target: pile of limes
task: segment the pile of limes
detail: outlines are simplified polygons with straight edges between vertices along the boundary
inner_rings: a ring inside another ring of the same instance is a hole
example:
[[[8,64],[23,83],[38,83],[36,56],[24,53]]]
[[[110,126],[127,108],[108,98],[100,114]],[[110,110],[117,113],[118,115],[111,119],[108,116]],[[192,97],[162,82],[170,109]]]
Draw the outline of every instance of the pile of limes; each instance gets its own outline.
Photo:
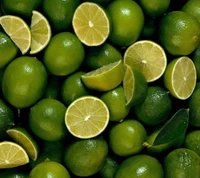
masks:
[[[200,28],[200,0],[66,0],[0,0],[0,154],[0,177],[5,178],[17,177],[22,178],[77,178],[81,177],[112,178],[200,178]]]

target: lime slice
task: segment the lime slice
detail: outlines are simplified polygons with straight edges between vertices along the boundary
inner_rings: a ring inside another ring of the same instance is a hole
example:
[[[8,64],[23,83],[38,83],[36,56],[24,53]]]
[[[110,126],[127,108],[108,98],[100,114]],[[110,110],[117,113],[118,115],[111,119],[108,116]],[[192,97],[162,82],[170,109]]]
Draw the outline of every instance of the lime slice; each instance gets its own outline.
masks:
[[[141,40],[136,42],[127,48],[124,55],[124,63],[137,68],[143,73],[147,81],[148,82],[152,82],[160,78],[163,74],[166,68],[167,63],[167,59],[166,54],[162,47],[158,44],[152,41],[148,40]]]
[[[92,96],[85,96],[75,100],[75,101],[71,103],[67,109],[65,117],[65,123],[70,133],[76,137],[85,139],[94,137],[98,135],[104,131],[109,121],[109,111],[106,105],[103,101],[96,97]]]
[[[23,54],[24,54],[30,49],[31,41],[31,33],[29,28],[25,21],[19,17],[11,15],[5,15],[0,17],[0,23],[3,28],[5,31],[13,41]]]
[[[12,168],[24,165],[28,163],[29,162],[29,158],[25,150],[19,145],[15,143],[8,141],[2,141],[4,142],[0,142],[0,169],[5,168]]]
[[[110,33],[110,23],[106,13],[98,4],[90,2],[84,2],[86,3],[81,3],[75,11],[72,22],[73,28],[75,32],[76,36],[77,35],[81,42],[88,46],[96,46],[100,45],[105,42],[108,37]]]
[[[41,14],[41,13],[37,11],[33,11],[33,12],[30,29],[31,31],[31,49],[30,54],[35,54],[43,50],[48,44],[51,38],[51,28],[49,23],[46,17]]]
[[[169,63],[164,74],[164,83],[165,87],[169,90],[170,94],[176,98],[183,100],[184,100],[190,97],[194,90],[196,85],[197,75],[195,66],[193,62],[189,57],[184,56],[173,60]]]
[[[131,107],[142,102],[146,97],[147,96],[148,86],[145,76],[138,70],[134,68],[131,68],[129,65],[125,64],[124,63],[125,69],[125,73],[123,81],[124,94],[125,94],[126,101],[126,105]]]
[[[8,129],[7,132],[10,137],[18,144],[22,146],[25,150],[30,158],[34,160],[36,160],[38,156],[38,146],[34,139],[32,137],[26,129],[21,127],[15,127],[17,128]]]
[[[112,89],[116,87],[122,82],[124,75],[124,68],[123,64],[121,60],[119,60],[119,61],[105,65],[102,67],[87,73],[81,76],[81,78],[83,82],[86,86],[87,87],[94,90],[103,91],[107,91]]]

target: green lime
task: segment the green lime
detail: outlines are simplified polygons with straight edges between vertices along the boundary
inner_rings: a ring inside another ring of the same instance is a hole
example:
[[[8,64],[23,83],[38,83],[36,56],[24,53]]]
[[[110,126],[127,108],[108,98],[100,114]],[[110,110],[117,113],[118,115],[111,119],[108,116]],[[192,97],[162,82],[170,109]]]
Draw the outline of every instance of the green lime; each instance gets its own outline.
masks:
[[[143,154],[139,154],[139,155],[132,156],[127,158],[123,161],[119,167],[120,168],[116,171],[115,178],[134,178],[138,177],[143,178],[164,178],[164,172],[161,163],[155,158],[151,156]]]
[[[123,121],[123,122],[115,124],[109,131],[109,144],[111,149],[116,155],[121,156],[129,156],[134,155],[139,153],[143,150],[143,146],[142,145],[145,140],[146,142],[147,135],[146,130],[142,124],[136,120],[131,119],[127,119]]]
[[[88,139],[83,139],[77,140],[75,141],[66,148],[64,156],[64,163],[69,171],[76,175],[77,176],[81,177],[85,177],[93,175],[100,171],[103,167],[107,157],[108,151],[108,147],[107,143],[103,138],[99,137],[94,137],[96,138]]]
[[[159,86],[149,86],[148,89],[148,93],[146,99],[141,103],[133,107],[134,111],[134,112],[136,115],[137,119],[143,123],[150,125],[155,125],[160,123],[163,122],[168,119],[169,115],[171,114],[172,108],[172,101],[169,95],[169,92]]]
[[[31,108],[29,115],[29,126],[33,133],[40,138],[44,140],[51,141],[57,141],[63,139],[68,133],[67,129],[66,129],[64,121],[66,109],[66,106],[58,100],[49,98],[50,99],[42,99],[39,101],[33,106]]]
[[[128,46],[133,43],[139,38],[143,28],[144,24],[144,16],[143,12],[141,8],[135,1],[129,0],[116,0],[109,3],[109,4],[106,8],[110,17],[112,25],[112,30],[110,34],[109,39],[110,40],[115,44],[124,47],[124,46]]]
[[[200,163],[200,159],[198,154],[191,150],[184,148],[177,148],[179,149],[172,150],[164,159],[163,167],[165,174],[165,178],[172,178],[170,177],[177,178],[189,178],[187,177],[199,178],[200,176],[200,166],[199,168]]]
[[[43,178],[48,177],[53,177],[66,178],[70,178],[70,175],[67,169],[61,164],[57,162],[49,160],[47,160],[40,163],[34,167],[31,171],[29,175],[29,178],[34,178],[38,177],[39,178],[39,177]]]
[[[1,58],[0,63],[0,68],[3,68],[7,66],[17,55],[18,49],[17,47],[13,42],[5,33],[0,31],[0,54]]]
[[[43,60],[44,64],[50,73],[54,75],[61,76],[65,76],[74,72],[80,67],[84,59],[85,53],[84,48],[83,46],[79,40],[73,33],[69,32],[62,32],[54,35],[51,39],[49,45],[45,48],[44,53]]]
[[[15,59],[9,64],[5,70],[2,81],[2,88],[3,94],[6,100],[12,105],[17,108],[25,108],[30,106],[37,102],[42,96],[45,90],[47,82],[47,73],[45,68],[41,61],[40,61],[35,57],[22,56]]]
[[[130,107],[126,106],[126,103],[124,90],[122,86],[121,85],[100,95],[100,99],[106,104],[109,110],[110,116],[109,120],[112,121],[122,122],[124,119],[128,114],[130,110]]]

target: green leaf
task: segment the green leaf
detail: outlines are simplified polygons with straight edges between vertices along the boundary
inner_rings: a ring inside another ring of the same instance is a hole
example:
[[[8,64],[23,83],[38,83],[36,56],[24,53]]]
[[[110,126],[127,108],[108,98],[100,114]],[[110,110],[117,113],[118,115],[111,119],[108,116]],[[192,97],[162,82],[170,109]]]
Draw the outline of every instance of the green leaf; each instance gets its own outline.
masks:
[[[168,143],[174,140],[179,138],[180,137],[184,134],[185,134],[188,127],[189,119],[189,109],[180,108],[169,120],[168,120],[160,130],[157,136],[154,141],[153,145],[159,145]]]

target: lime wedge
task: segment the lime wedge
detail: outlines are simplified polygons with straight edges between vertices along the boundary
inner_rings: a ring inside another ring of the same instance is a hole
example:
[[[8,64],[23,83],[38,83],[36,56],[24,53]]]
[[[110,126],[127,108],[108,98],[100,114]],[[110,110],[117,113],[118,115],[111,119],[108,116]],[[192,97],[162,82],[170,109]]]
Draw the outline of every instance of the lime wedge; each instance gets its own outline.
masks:
[[[8,129],[7,132],[10,137],[18,144],[22,146],[26,151],[28,155],[31,159],[36,160],[38,156],[38,146],[37,144],[28,131],[24,128],[20,127],[15,127],[17,128]]]
[[[151,82],[155,81],[160,78],[163,74],[166,68],[167,64],[167,59],[166,54],[163,48],[158,44],[152,41],[148,40],[141,40],[136,42],[127,48],[124,54],[124,63],[129,65],[132,67],[138,68],[144,75],[147,81],[147,82]]]
[[[4,142],[0,142],[0,167],[1,169],[8,168],[12,168],[24,165],[28,163],[29,162],[29,158],[25,150],[19,145],[13,142],[7,141],[2,141]]]
[[[3,28],[8,35],[13,41],[23,54],[27,53],[30,48],[31,42],[31,33],[29,28],[25,21],[19,17],[11,15],[5,15],[0,17],[0,23]]]
[[[90,2],[83,2],[85,3],[81,3],[75,11],[72,22],[73,28],[75,32],[76,36],[77,35],[81,42],[88,46],[96,46],[100,45],[105,42],[108,37],[110,33],[110,23],[106,13],[104,9],[99,6],[98,4]]]
[[[106,105],[103,101],[96,97],[92,96],[85,96],[75,100],[75,101],[71,103],[67,109],[65,117],[65,122],[66,126],[70,133],[76,137],[80,138],[84,138],[86,139],[94,137],[98,135],[104,131],[109,121],[109,111]]]

